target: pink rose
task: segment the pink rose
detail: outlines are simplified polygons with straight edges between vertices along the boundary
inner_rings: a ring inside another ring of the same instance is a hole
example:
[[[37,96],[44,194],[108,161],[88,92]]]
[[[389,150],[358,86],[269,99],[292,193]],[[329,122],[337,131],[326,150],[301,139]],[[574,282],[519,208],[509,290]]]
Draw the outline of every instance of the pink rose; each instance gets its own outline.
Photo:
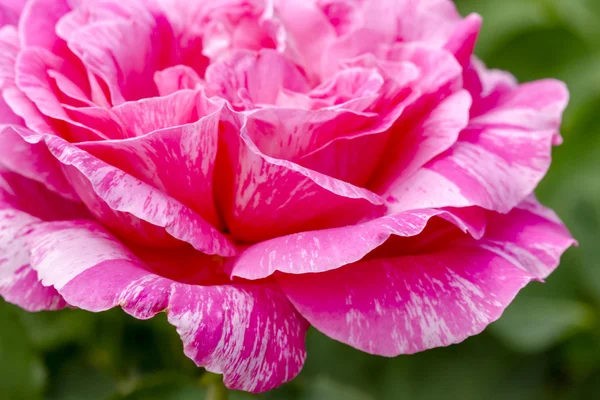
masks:
[[[573,240],[558,218],[534,199],[532,192],[550,165],[551,146],[561,142],[558,130],[568,95],[563,83],[549,80],[520,85],[507,73],[488,70],[471,55],[481,20],[476,14],[462,19],[450,0],[0,0],[0,246],[0,295],[30,311],[75,307],[95,312],[118,306],[136,318],[147,319],[164,310],[182,338],[185,354],[207,370],[223,374],[227,387],[255,392],[269,390],[295,377],[305,360],[304,337],[309,324],[334,339],[375,355],[395,356],[460,342],[494,322],[523,286],[549,275]]]

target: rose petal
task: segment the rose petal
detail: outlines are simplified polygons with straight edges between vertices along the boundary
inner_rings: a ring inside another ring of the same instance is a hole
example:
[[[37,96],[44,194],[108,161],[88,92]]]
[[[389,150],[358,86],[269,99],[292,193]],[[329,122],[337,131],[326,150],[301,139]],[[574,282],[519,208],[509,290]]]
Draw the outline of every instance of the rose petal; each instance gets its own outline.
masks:
[[[181,124],[185,120],[194,120],[205,111],[196,109],[196,94],[180,91],[169,97],[150,99],[144,107],[136,107],[132,104],[130,110],[112,110],[123,123],[130,122],[129,129],[143,132],[149,129],[150,133],[126,140],[116,140],[82,143],[77,146],[118,169],[127,173],[165,193],[196,211],[212,225],[217,227],[221,224],[218,217],[213,198],[213,173],[218,144],[220,111],[216,110],[206,116],[202,116],[197,122]],[[180,121],[170,116],[164,116],[165,110],[171,109],[178,114],[185,114],[186,106],[192,106],[194,118],[184,118]],[[143,121],[146,115],[156,121]],[[185,95],[187,102],[176,99]],[[163,118],[170,122],[164,124]],[[119,107],[123,107],[131,103],[126,103]]]
[[[284,89],[302,93],[307,92],[309,88],[308,82],[296,65],[274,50],[263,49],[259,52],[237,51],[225,60],[212,63],[207,69],[205,78],[207,94],[211,96],[217,96],[228,100],[235,106],[242,106],[238,92],[243,89],[252,105],[263,105],[275,104],[280,91]]]
[[[218,254],[224,256],[232,256],[236,251],[233,244],[198,214],[166,194],[78,148],[55,136],[47,135],[39,135],[22,129],[17,132],[29,143],[37,143],[43,140],[51,152],[61,164],[67,178],[77,193],[93,215],[105,224],[129,239],[154,246],[168,246],[181,245],[175,239],[189,243],[198,250],[208,254]]]
[[[154,82],[158,89],[160,96],[165,96],[176,92],[180,90],[191,89],[195,89],[201,82],[201,80],[197,73],[190,67],[183,65],[178,65],[155,73],[154,78]]]
[[[516,211],[493,222],[505,224],[492,229],[492,239],[488,240],[485,235],[482,244],[471,239],[453,243],[451,248],[433,253],[364,261],[325,273],[296,275],[278,274],[278,281],[296,308],[315,327],[329,336],[367,352],[387,356],[419,352],[433,347],[444,346],[460,342],[469,336],[480,333],[488,324],[496,320],[522,287],[539,276],[532,273],[542,272],[542,277],[557,266],[561,253],[574,242],[563,228],[554,230],[551,234],[537,236],[527,235],[540,233],[543,229],[537,226],[539,217],[530,216],[523,220],[523,211]],[[494,239],[501,241],[490,248],[489,241]]]
[[[32,234],[43,220],[54,220],[80,218],[88,215],[80,205],[73,203],[46,190],[43,186],[36,182],[6,170],[0,166],[0,294],[6,301],[16,304],[29,311],[54,310],[62,308],[67,305],[54,288],[41,285],[37,274],[30,266],[29,248],[28,241]]]
[[[463,211],[463,215],[441,210],[420,210],[385,216],[360,224],[345,227],[298,233],[261,242],[250,247],[229,263],[228,270],[231,275],[248,279],[261,279],[271,275],[277,271],[292,274],[322,273],[336,269],[357,261],[381,245],[392,236],[407,237],[417,236],[422,233],[431,218],[438,217],[447,219],[464,231],[478,238],[482,234],[485,224],[485,218],[475,210],[467,211],[468,215]]]
[[[256,126],[242,125],[237,115],[225,112],[222,118],[230,121],[222,136],[224,151],[217,159],[217,179],[221,182],[217,188],[217,199],[227,226],[235,237],[244,241],[253,242],[304,230],[343,225],[349,221],[355,221],[367,212],[382,204],[382,198],[367,190],[305,168],[292,162],[268,156],[260,151],[247,133],[249,129],[257,129]]]
[[[20,47],[25,48],[31,46],[39,47],[57,53],[64,47],[64,42],[55,34],[55,26],[59,19],[68,12],[71,8],[68,0],[29,0],[25,5],[19,24],[19,31]]]
[[[453,54],[464,69],[469,65],[475,46],[476,41],[482,24],[482,17],[476,14],[471,14],[459,23],[457,25],[453,34],[445,45],[445,48]]]
[[[98,6],[100,10],[94,10],[95,4],[90,5],[93,14],[109,13],[113,18],[104,18],[96,16],[91,20],[87,20],[77,28],[70,27],[71,31],[62,26],[63,35],[67,35],[69,48],[81,59],[89,71],[103,80],[109,89],[113,105],[118,105],[128,100],[134,100],[155,96],[157,92],[156,86],[152,84],[154,73],[174,63],[176,47],[172,30],[164,18],[154,17],[146,4],[136,1],[131,3],[133,10],[123,10],[122,6],[110,1]],[[116,7],[121,13],[115,13],[111,10]]]
[[[21,13],[24,5],[24,1],[20,0],[0,0],[0,27],[7,25],[17,25],[20,13]]]
[[[15,304],[28,311],[56,310],[65,307],[66,303],[54,288],[42,286],[38,278],[37,272],[30,267],[29,254],[27,243],[28,237],[38,224],[40,220],[25,213],[11,208],[6,208],[0,201],[0,295],[5,301]]]
[[[543,81],[533,84],[523,85],[503,96],[495,102],[495,107],[471,120],[469,126],[461,135],[457,143],[445,153],[430,162],[406,180],[398,181],[390,187],[387,193],[391,198],[391,207],[394,212],[418,208],[476,206],[505,213],[509,211],[531,193],[546,173],[551,161],[551,149],[568,95],[563,85],[553,81]],[[542,89],[547,95],[539,97]]]
[[[36,232],[32,245],[32,263],[45,284],[53,284],[71,305],[91,311],[101,311],[117,306],[137,318],[146,319],[166,310],[170,324],[175,326],[182,339],[186,355],[212,372],[224,374],[224,382],[229,388],[257,392],[268,390],[291,379],[299,372],[305,357],[304,336],[308,326],[276,287],[267,285],[246,285],[202,286],[179,283],[159,276],[149,271],[143,263],[101,227],[91,222],[75,221],[76,222],[46,224]]]
[[[52,86],[51,79],[49,74],[50,70],[60,71],[64,69],[72,76],[76,74],[65,60],[42,48],[30,47],[20,51],[16,64],[16,85],[39,110],[46,117],[55,120],[53,132],[73,141],[99,140],[105,137],[99,132],[89,128],[71,119],[65,110]],[[69,86],[76,86],[73,82]]]
[[[72,201],[78,201],[79,199],[77,195],[65,178],[56,160],[43,143],[31,144],[22,139],[20,135],[15,132],[14,128],[4,128],[0,127],[0,159],[2,164],[10,170],[30,179],[34,180],[42,184],[48,189]]]
[[[471,104],[471,98],[466,90],[462,90],[442,100],[432,111],[426,103],[417,105],[406,112],[392,129],[391,139],[386,146],[386,151],[382,157],[385,161],[373,175],[369,187],[376,192],[385,193],[387,188],[396,182],[404,180],[429,161],[449,148],[456,142],[461,131],[467,126],[469,119],[469,111]]]
[[[77,120],[100,132],[105,136],[116,140],[139,137],[155,131],[184,125],[195,122],[207,113],[207,108],[213,108],[198,91],[183,90],[164,97],[156,97],[126,102],[118,106],[107,109],[95,106],[89,107],[69,107],[70,114],[75,116]]]

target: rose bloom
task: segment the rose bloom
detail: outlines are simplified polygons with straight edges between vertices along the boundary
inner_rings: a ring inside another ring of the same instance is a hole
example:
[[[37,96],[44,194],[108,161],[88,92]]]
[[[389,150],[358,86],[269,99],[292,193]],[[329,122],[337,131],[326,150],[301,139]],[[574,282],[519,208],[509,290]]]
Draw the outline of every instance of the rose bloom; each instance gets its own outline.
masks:
[[[448,0],[0,0],[0,281],[0,293],[5,300],[30,311],[78,308],[97,313],[117,306],[140,320],[165,312],[182,339],[185,354],[199,366],[223,375],[228,388],[257,392],[269,390],[297,376],[305,359],[305,335],[309,326],[365,352],[390,357],[458,343],[494,322],[526,283],[548,277],[573,239],[554,213],[537,202],[532,193],[550,166],[552,146],[560,143],[559,124],[569,95],[563,83],[549,80],[520,85],[506,72],[487,70],[472,54],[481,21],[476,14],[463,19]]]

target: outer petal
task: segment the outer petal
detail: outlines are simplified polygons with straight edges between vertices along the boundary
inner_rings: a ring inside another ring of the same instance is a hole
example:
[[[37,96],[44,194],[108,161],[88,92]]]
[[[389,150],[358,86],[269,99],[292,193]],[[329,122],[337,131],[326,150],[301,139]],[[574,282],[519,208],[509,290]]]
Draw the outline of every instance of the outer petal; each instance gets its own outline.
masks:
[[[87,215],[82,207],[50,192],[37,182],[8,171],[0,167],[0,294],[5,300],[16,304],[29,311],[52,310],[64,307],[65,303],[61,296],[51,287],[45,287],[40,284],[37,274],[30,266],[30,261],[28,241],[43,219],[50,220],[81,218]]]
[[[475,237],[480,237],[485,227],[485,215],[477,209],[459,211],[422,210],[381,217],[364,223],[351,226],[298,233],[261,242],[250,247],[228,264],[228,271],[231,275],[248,279],[262,279],[278,271],[290,274],[300,274],[321,273],[334,270],[359,260],[381,245],[392,236],[403,237],[412,237],[421,234],[432,217],[444,218]]]
[[[485,113],[472,119],[467,129],[462,132],[458,142],[449,150],[427,164],[406,180],[398,180],[386,191],[393,211],[430,207],[445,207],[480,206],[490,210],[508,212],[532,192],[547,171],[551,161],[551,150],[568,96],[565,85],[552,81],[543,81],[521,86],[495,102],[495,106]]]
[[[268,390],[291,379],[299,372],[305,357],[304,336],[308,326],[276,287],[260,285],[203,286],[179,283],[154,274],[136,257],[113,237],[96,224],[85,222],[50,223],[37,231],[32,243],[32,261],[44,284],[53,284],[70,304],[91,311],[100,311],[120,305],[124,310],[137,318],[146,319],[161,311],[166,311],[170,323],[176,327],[183,341],[186,355],[210,371],[224,374],[224,382],[229,388],[257,392]]]
[[[50,190],[70,200],[78,201],[77,195],[64,176],[57,161],[48,150],[43,143],[31,144],[27,142],[11,128],[7,127],[0,127],[0,162],[7,168],[23,176],[43,184]]]
[[[30,143],[37,143],[43,140],[51,152],[61,164],[64,172],[77,193],[93,215],[102,222],[131,240],[137,241],[154,246],[171,246],[182,245],[176,239],[189,243],[202,252],[227,256],[235,254],[236,250],[233,244],[198,214],[166,194],[78,148],[55,136],[42,136],[22,129],[17,132]]]
[[[21,211],[9,208],[4,208],[0,203],[0,296],[7,301],[18,305],[28,311],[54,310],[62,308],[67,304],[53,287],[42,286],[38,278],[37,272],[31,269],[27,241],[34,229],[39,224],[40,220]]]
[[[492,235],[495,239],[506,240],[491,247],[486,235],[481,243],[470,239],[453,243],[447,250],[433,253],[364,261],[325,273],[296,275],[280,274],[278,279],[284,291],[301,314],[315,327],[331,337],[367,352],[388,356],[417,352],[430,348],[457,343],[472,335],[477,334],[498,318],[520,289],[531,280],[544,276],[557,265],[559,255],[574,242],[563,227],[553,229],[553,233],[536,236],[543,228],[537,226],[540,216],[528,215],[528,210],[518,210],[493,222],[508,224],[496,228]],[[555,223],[547,221],[545,226]]]

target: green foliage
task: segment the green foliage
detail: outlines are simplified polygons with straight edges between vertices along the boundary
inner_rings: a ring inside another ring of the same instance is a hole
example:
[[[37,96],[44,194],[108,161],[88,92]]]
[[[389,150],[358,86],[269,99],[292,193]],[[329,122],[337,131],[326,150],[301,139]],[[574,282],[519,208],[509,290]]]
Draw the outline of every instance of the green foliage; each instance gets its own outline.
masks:
[[[272,400],[342,399],[347,400],[392,399],[549,399],[568,400],[596,398],[600,392],[600,47],[600,0],[456,0],[462,13],[478,12],[485,18],[477,53],[491,67],[510,70],[522,81],[553,77],[567,81],[573,99],[565,115],[563,134],[566,143],[554,152],[554,164],[538,191],[540,199],[559,213],[581,244],[566,254],[560,268],[543,284],[532,284],[523,291],[501,319],[484,333],[461,344],[420,354],[389,359],[363,354],[311,330],[308,339],[308,359],[304,370],[296,380],[274,391],[258,396],[230,391],[229,398],[235,400],[267,399]],[[218,386],[213,377],[208,377],[183,355],[181,342],[163,316],[147,321],[136,321],[118,310],[94,315],[70,309],[56,313],[30,314],[0,302],[0,398],[4,400],[185,400],[210,398]]]

